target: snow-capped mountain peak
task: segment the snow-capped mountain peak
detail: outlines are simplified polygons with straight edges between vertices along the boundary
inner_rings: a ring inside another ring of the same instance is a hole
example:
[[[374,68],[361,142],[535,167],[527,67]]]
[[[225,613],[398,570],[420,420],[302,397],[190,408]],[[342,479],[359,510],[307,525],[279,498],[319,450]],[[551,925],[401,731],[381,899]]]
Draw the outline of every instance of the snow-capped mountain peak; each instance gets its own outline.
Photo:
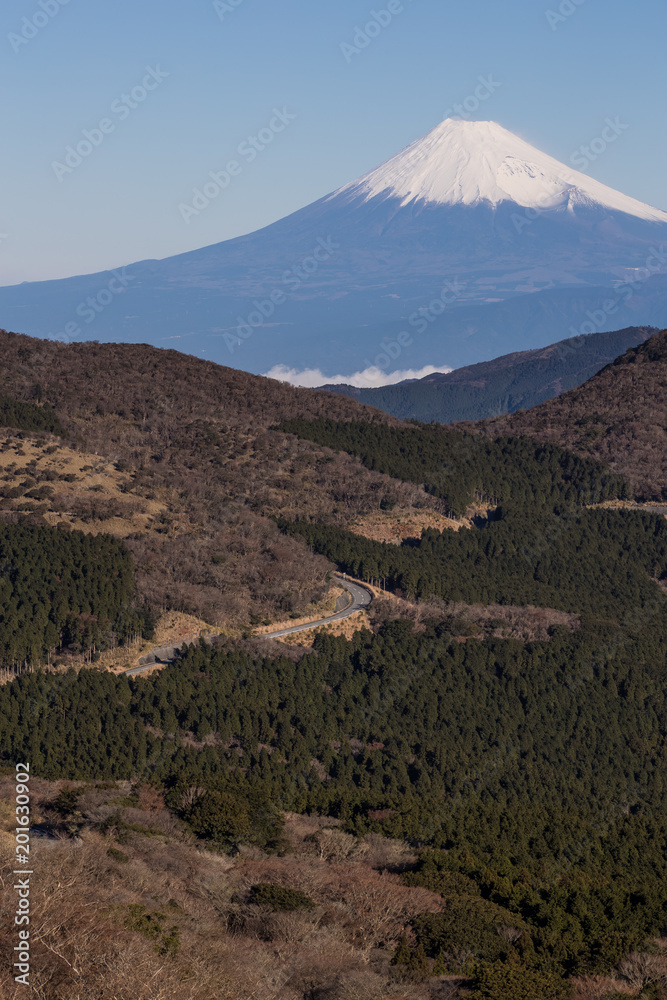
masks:
[[[378,372],[417,371],[433,366],[461,367],[504,354],[539,347],[574,335],[641,325],[667,326],[667,215],[610,189],[546,155],[494,123],[449,120],[359,180],[254,233],[170,258],[127,264],[133,280],[115,302],[95,315],[95,339],[180,347],[219,362],[263,372],[317,370],[328,373]],[[65,340],[90,335],[86,323],[72,323],[72,303],[90,301],[116,280],[112,271],[55,281],[0,288],[0,313],[4,327]]]
[[[547,210],[597,206],[635,216],[648,221],[667,222],[667,213],[624,195],[551,157],[494,122],[476,122],[448,119],[374,170],[340,189],[334,194],[361,195],[367,200],[378,196],[399,198],[404,206],[417,200],[440,205],[488,205],[495,207],[504,202],[511,202],[525,208]]]

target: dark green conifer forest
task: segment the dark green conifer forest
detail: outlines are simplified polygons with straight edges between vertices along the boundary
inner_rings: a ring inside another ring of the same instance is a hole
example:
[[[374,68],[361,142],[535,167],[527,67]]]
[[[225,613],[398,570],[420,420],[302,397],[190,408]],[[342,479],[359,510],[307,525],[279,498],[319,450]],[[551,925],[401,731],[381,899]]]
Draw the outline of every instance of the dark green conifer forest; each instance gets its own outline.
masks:
[[[519,956],[529,967],[566,973],[604,968],[660,930],[667,919],[667,702],[664,683],[667,636],[664,604],[639,612],[630,633],[611,623],[527,645],[504,640],[459,642],[436,624],[417,635],[405,621],[388,622],[377,636],[361,631],[351,641],[322,634],[304,659],[256,659],[237,650],[195,648],[152,680],[130,680],[89,670],[65,675],[29,674],[0,689],[0,754],[6,759],[29,757],[38,774],[56,779],[145,777],[168,789],[168,801],[179,803],[186,788],[199,785],[224,798],[220,817],[192,815],[195,830],[229,845],[245,840],[269,846],[278,842],[270,808],[311,811],[340,818],[352,833],[376,831],[432,847],[408,879],[442,893],[452,902],[445,919],[432,917],[417,925],[418,936],[430,956],[465,948],[467,934],[481,958],[496,962],[507,950],[495,930],[497,923],[521,930]]]
[[[39,405],[14,399],[0,393],[0,427],[10,427],[28,431],[45,432],[63,436],[65,432],[58,418],[52,408],[47,404]]]
[[[493,439],[439,425],[414,424],[410,426],[394,427],[386,424],[348,421],[294,419],[281,424],[279,429],[315,443],[354,455],[367,467],[394,477],[424,485],[427,490],[445,501],[448,512],[455,517],[462,517],[471,501],[546,505],[576,503],[580,504],[595,503],[626,495],[627,488],[622,478],[612,473],[600,462],[580,458],[554,444],[539,444],[529,438],[508,437]]]
[[[104,649],[111,643],[120,644],[131,634],[151,634],[154,615],[149,609],[135,607],[134,567],[129,552],[120,542],[108,535],[91,535],[76,531],[70,532],[52,528],[0,523],[0,667],[12,669],[23,664],[37,665],[52,660],[58,650],[66,649],[76,652]]]
[[[37,774],[56,780],[142,779],[160,787],[194,834],[229,850],[242,842],[282,851],[280,810],[333,816],[355,835],[375,832],[406,840],[419,850],[419,860],[403,879],[443,895],[447,908],[415,919],[413,944],[401,941],[393,961],[416,977],[430,968],[467,975],[476,996],[561,997],[562,976],[605,971],[667,926],[667,523],[660,515],[590,506],[625,494],[625,484],[598,463],[522,439],[489,440],[434,427],[401,428],[320,422],[290,424],[290,430],[357,454],[366,465],[430,487],[458,515],[474,498],[495,507],[489,518],[461,532],[427,530],[419,540],[392,547],[313,521],[280,524],[356,577],[378,580],[410,597],[556,608],[578,616],[576,628],[554,627],[545,642],[464,636],[443,616],[419,624],[396,618],[346,639],[322,632],[304,656],[261,657],[225,639],[216,647],[194,646],[152,678],[129,679],[93,670],[27,674],[0,688],[0,760],[29,759]],[[132,564],[122,545],[107,538],[4,526],[0,530],[4,618],[0,635],[6,660],[40,655],[60,641],[82,642],[81,629],[122,632],[133,601]]]

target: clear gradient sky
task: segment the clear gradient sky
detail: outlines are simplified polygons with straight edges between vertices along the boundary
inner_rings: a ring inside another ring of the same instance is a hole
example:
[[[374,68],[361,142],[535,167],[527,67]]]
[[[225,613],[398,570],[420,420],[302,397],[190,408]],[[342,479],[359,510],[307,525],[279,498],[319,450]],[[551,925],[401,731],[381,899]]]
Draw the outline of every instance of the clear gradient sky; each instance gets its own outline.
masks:
[[[143,259],[169,256],[255,230],[303,206],[374,167],[442,120],[450,109],[475,93],[480,77],[493,78],[495,91],[470,117],[495,120],[562,161],[600,135],[609,116],[628,126],[590,166],[590,175],[637,198],[667,210],[667,135],[665,112],[667,5],[661,0],[493,0],[279,0],[4,0],[0,14],[3,141],[1,150],[0,285],[90,272]],[[185,222],[178,205],[192,201],[193,190],[237,156],[240,143],[269,125],[276,107],[296,117],[253,160],[207,210]],[[52,166],[104,119],[110,122],[97,147],[68,173]],[[394,14],[361,51],[350,51],[356,32],[391,4]]]

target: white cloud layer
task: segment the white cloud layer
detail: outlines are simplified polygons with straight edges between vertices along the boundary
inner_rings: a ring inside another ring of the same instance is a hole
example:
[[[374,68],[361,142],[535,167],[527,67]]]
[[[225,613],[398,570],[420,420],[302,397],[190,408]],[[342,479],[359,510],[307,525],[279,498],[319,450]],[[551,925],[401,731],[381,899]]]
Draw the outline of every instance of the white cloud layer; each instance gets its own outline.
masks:
[[[429,365],[417,370],[410,369],[387,372],[375,366],[347,375],[326,375],[321,370],[312,368],[300,370],[283,365],[274,365],[264,376],[304,387],[317,387],[328,384],[344,384],[362,388],[370,388],[390,385],[410,379],[420,379],[434,373],[448,373],[453,369],[446,365],[435,366]]]

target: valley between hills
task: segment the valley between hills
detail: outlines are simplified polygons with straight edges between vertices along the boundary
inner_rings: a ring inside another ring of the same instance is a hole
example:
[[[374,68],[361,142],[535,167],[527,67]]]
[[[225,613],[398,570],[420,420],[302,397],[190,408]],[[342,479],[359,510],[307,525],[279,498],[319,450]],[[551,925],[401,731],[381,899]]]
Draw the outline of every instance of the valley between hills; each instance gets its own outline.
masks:
[[[12,878],[14,813],[9,802],[16,761],[31,761],[32,858],[40,879],[32,965],[34,995],[49,1000],[80,997],[192,1000],[386,1000],[565,1000],[665,996],[667,896],[667,698],[667,539],[665,458],[667,331],[642,339],[586,382],[535,407],[477,423],[408,423],[339,394],[295,387],[147,345],[63,344],[0,332],[0,597],[0,784],[0,876]],[[369,606],[344,620],[279,638],[271,634],[335,614],[343,590],[338,573],[359,581],[374,595]],[[149,648],[184,647],[143,677],[125,674]],[[11,913],[2,902],[0,951],[12,954]],[[3,969],[0,988],[10,1000],[21,996]]]

